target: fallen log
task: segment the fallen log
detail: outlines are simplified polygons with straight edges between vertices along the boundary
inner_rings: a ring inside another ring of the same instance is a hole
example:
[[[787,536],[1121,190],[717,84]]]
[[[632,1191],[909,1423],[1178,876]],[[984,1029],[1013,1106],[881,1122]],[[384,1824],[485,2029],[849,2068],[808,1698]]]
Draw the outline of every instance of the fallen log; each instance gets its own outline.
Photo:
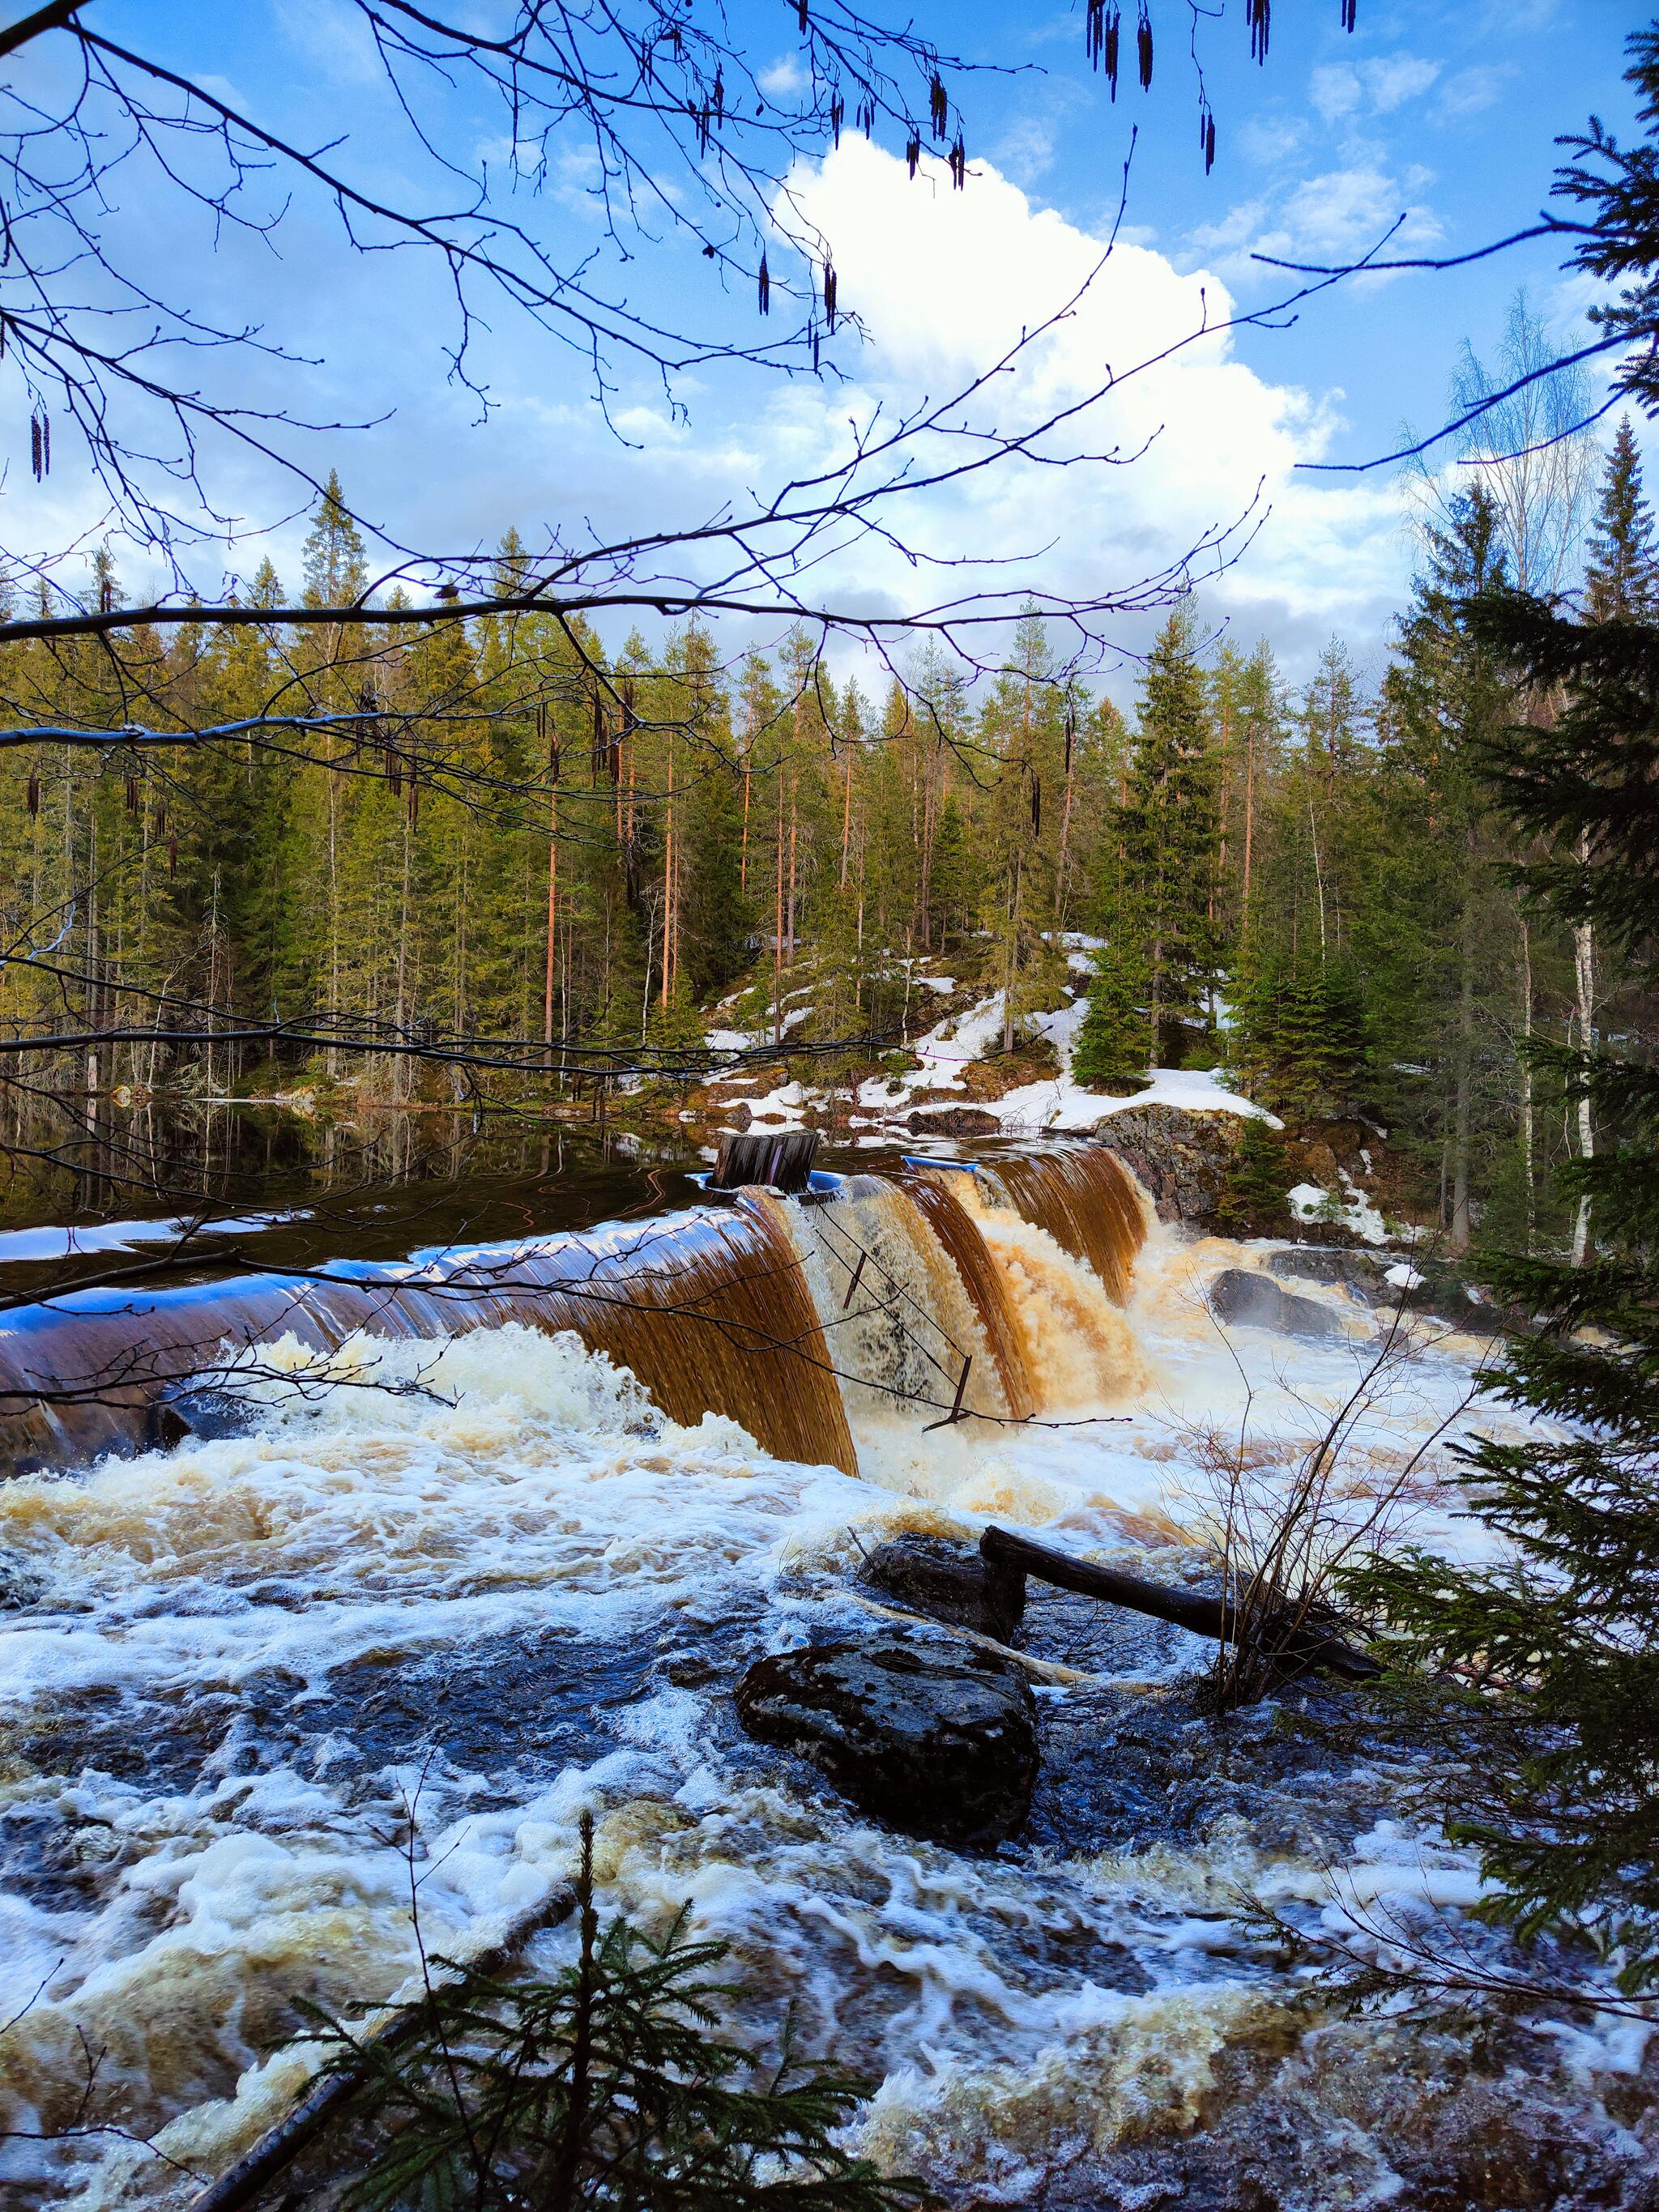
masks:
[[[1220,1642],[1237,1644],[1241,1638],[1238,1610],[1231,1601],[1203,1596],[1071,1557],[994,1526],[984,1530],[979,1549],[988,1567],[1027,1575],[1102,1601],[1120,1605]],[[1248,1626],[1250,1641],[1286,1677],[1320,1668],[1353,1681],[1376,1679],[1382,1671],[1374,1661],[1297,1608],[1280,1605]]]
[[[313,2142],[362,2081],[366,2063],[362,2061],[319,2075],[296,2105],[258,2139],[241,2158],[190,2200],[185,2212],[240,2212]],[[539,1903],[512,1922],[499,1941],[464,1963],[468,1973],[489,1977],[506,1967],[532,1935],[568,1917],[576,1904],[575,1890],[561,1884]],[[365,2048],[393,2051],[410,2040],[426,2018],[425,1996],[392,2010],[358,2041]]]

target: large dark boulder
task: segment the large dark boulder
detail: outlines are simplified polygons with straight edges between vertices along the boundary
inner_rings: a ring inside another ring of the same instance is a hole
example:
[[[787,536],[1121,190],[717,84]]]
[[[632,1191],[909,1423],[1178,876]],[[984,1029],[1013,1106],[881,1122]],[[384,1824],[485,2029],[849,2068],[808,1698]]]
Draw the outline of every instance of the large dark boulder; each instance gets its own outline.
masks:
[[[1257,1327],[1306,1341],[1350,1341],[1351,1326],[1333,1309],[1316,1300],[1286,1291],[1270,1275],[1245,1268],[1224,1269],[1209,1285],[1208,1302],[1212,1314],[1225,1325]]]
[[[989,1564],[977,1549],[942,1537],[908,1534],[880,1545],[866,1556],[864,1581],[895,1602],[944,1621],[973,1629],[1006,1644],[1011,1641],[1020,1626],[1025,1605],[1025,1577],[1022,1571]]]
[[[744,1729],[761,1741],[793,1748],[811,1759],[839,1791],[864,1810],[912,1834],[958,1843],[994,1843],[1018,1830],[1027,1817],[1039,1765],[1033,1697],[1024,1680],[993,1655],[897,1632],[771,1656],[752,1664],[738,1684],[735,1701]]]

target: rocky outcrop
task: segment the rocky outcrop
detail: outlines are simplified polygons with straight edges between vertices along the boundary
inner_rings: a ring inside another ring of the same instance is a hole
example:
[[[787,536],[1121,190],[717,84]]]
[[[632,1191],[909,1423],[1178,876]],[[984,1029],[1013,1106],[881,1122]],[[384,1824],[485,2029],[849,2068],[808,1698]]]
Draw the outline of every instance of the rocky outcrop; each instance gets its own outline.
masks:
[[[1097,1139],[1124,1161],[1152,1197],[1160,1218],[1169,1222],[1206,1225],[1212,1223],[1241,1140],[1239,1115],[1229,1110],[1202,1111],[1150,1103],[1115,1113],[1100,1125]]]
[[[1452,1267],[1426,1254],[1406,1261],[1398,1252],[1297,1245],[1270,1252],[1265,1264],[1276,1277],[1343,1286],[1359,1304],[1388,1311],[1404,1303],[1407,1313],[1438,1321],[1462,1332],[1479,1335],[1499,1335],[1525,1326],[1523,1317],[1480,1296]]]
[[[1367,1306],[1386,1300],[1391,1304],[1399,1292],[1386,1281],[1385,1269],[1401,1264],[1394,1252],[1382,1258],[1368,1249],[1299,1245],[1269,1252],[1264,1263],[1274,1276],[1342,1287]]]
[[[741,1723],[750,1736],[800,1752],[860,1808],[909,1833],[955,1843],[993,1844],[1013,1833],[1026,1820],[1039,1765],[1033,1697],[1023,1679],[994,1656],[924,1636],[892,1633],[770,1656],[752,1664],[738,1682],[735,1701]]]
[[[1225,1325],[1257,1327],[1306,1341],[1349,1341],[1361,1331],[1370,1334],[1370,1323],[1356,1314],[1352,1325],[1329,1305],[1285,1290],[1269,1274],[1243,1268],[1227,1268],[1216,1276],[1208,1287],[1208,1303],[1212,1312]]]
[[[910,1534],[878,1546],[866,1559],[863,1578],[871,1587],[895,1602],[944,1621],[968,1627],[1004,1643],[1010,1642],[1019,1627],[1025,1605],[1025,1577],[1020,1571],[991,1565],[977,1550],[945,1538]]]

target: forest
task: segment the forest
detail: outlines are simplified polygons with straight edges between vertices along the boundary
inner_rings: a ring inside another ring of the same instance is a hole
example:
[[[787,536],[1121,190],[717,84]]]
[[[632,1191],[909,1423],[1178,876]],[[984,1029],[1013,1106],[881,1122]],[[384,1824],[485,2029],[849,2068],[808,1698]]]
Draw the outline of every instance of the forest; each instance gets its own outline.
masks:
[[[1645,617],[1659,590],[1659,554],[1628,417],[1601,454],[1583,433],[1541,494],[1500,467],[1416,504],[1416,589],[1380,667],[1333,637],[1305,683],[1286,681],[1269,637],[1246,643],[1208,623],[1200,598],[1175,605],[1145,660],[1129,715],[1066,671],[1037,615],[1019,623],[1001,673],[979,683],[941,647],[921,647],[878,687],[837,677],[807,628],[734,659],[696,620],[631,633],[614,652],[582,621],[516,612],[387,631],[204,624],[131,637],[116,682],[100,641],[11,641],[0,659],[6,712],[22,732],[121,730],[141,695],[147,728],[209,732],[183,749],[15,743],[0,761],[0,839],[15,931],[33,930],[0,984],[14,1035],[44,1037],[77,1022],[123,1040],[85,1052],[85,1087],[270,1096],[308,1083],[396,1100],[463,1095],[458,1072],[372,1048],[376,1042],[492,1041],[518,1060],[467,1078],[506,1096],[567,1094],[586,1071],[637,1079],[693,1070],[708,1030],[733,1030],[836,1083],[893,1064],[932,1017],[911,979],[919,959],[943,960],[961,988],[1003,993],[1001,1053],[1019,1054],[1033,1017],[1060,1005],[1068,939],[1097,944],[1076,1074],[1105,1091],[1134,1090],[1150,1066],[1215,1066],[1292,1122],[1356,1117],[1386,1133],[1414,1211],[1457,1248],[1540,1249],[1576,1235],[1553,1171],[1595,1149],[1589,1110],[1540,1063],[1534,1044],[1589,1048],[1630,1011],[1615,950],[1529,906],[1512,872],[1526,858],[1493,807],[1482,765],[1519,708],[1516,680],[1470,623],[1470,605],[1518,581],[1573,589],[1593,620]],[[303,603],[337,605],[365,591],[364,546],[332,477],[305,543]],[[495,571],[507,594],[526,559],[509,530]],[[265,562],[252,604],[282,605],[285,581]],[[295,731],[211,734],[273,713]],[[119,606],[121,579],[99,556],[100,601]],[[1547,536],[1557,574],[1535,574]]]

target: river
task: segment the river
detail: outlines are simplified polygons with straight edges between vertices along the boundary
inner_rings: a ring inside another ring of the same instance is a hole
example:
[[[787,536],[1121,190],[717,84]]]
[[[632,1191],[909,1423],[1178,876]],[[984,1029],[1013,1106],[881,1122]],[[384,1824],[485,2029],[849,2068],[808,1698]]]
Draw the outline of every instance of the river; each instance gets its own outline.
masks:
[[[741,1735],[729,1690],[753,1656],[868,1629],[862,1550],[904,1531],[975,1538],[991,1518],[1064,1548],[1207,1588],[1211,1530],[1231,1483],[1271,1501],[1367,1373],[1330,1509],[1452,1547],[1478,1541],[1445,1487],[1451,1444],[1516,1421],[1478,1386],[1482,1341],[1436,1325],[1378,1367],[1379,1318],[1335,1285],[1295,1284],[1334,1317],[1316,1344],[1216,1322],[1205,1288],[1224,1267],[1262,1268],[1265,1249],[1177,1236],[1093,1148],[977,1147],[978,1172],[904,1170],[890,1145],[828,1157],[851,1178],[825,1206],[775,1201],[713,1215],[685,1179],[696,1152],[535,1133],[482,1158],[461,1139],[414,1175],[318,1162],[309,1137],[268,1170],[244,1158],[214,1188],[244,1223],[173,1278],[85,1290],[69,1325],[12,1307],[0,1361],[154,1333],[170,1297],[217,1313],[272,1274],[295,1284],[295,1327],[257,1352],[232,1328],[218,1360],[256,1407],[248,1431],[24,1473],[0,1486],[0,2121],[9,2204],[167,2205],[224,2165],[292,2100],[312,2058],[291,2047],[299,1998],[355,2018],[409,1984],[414,1892],[427,1949],[465,1955],[568,1875],[580,1814],[593,1812],[603,1900],[659,1929],[689,1905],[692,1932],[729,1942],[749,1990],[731,2031],[767,2051],[793,2008],[799,2042],[866,2075],[861,2143],[967,2206],[1280,2208],[1637,2205],[1653,2167],[1655,2067],[1642,2029],[1613,2015],[1510,2003],[1471,2020],[1448,2001],[1356,2008],[1285,1944],[1287,1924],[1369,1942],[1381,1916],[1508,1972],[1516,1958],[1468,1914],[1479,1873],[1436,1824],[1437,1752],[1379,1696],[1311,1686],[1218,1726],[1193,1694],[1209,1651],[1184,1632],[1056,1595],[1030,1607],[1045,1765],[1029,1829],[991,1852],[921,1843],[860,1818],[797,1759]],[[66,1264],[21,1197],[0,1239],[0,1295],[37,1297]],[[82,1209],[74,1266],[87,1281],[156,1249],[111,1231],[143,1210]],[[100,2053],[93,2117],[153,2139],[53,2135],[76,2119],[87,2051]],[[454,1280],[488,1286],[487,1327],[441,1300]],[[623,1340],[660,1366],[654,1401],[617,1355]],[[530,1963],[549,1966],[573,1940],[564,1929],[536,1938]],[[386,1302],[366,1330],[350,1304],[367,1280]],[[565,1334],[532,1325],[556,1282]],[[180,1218],[173,1174],[148,1218]]]

